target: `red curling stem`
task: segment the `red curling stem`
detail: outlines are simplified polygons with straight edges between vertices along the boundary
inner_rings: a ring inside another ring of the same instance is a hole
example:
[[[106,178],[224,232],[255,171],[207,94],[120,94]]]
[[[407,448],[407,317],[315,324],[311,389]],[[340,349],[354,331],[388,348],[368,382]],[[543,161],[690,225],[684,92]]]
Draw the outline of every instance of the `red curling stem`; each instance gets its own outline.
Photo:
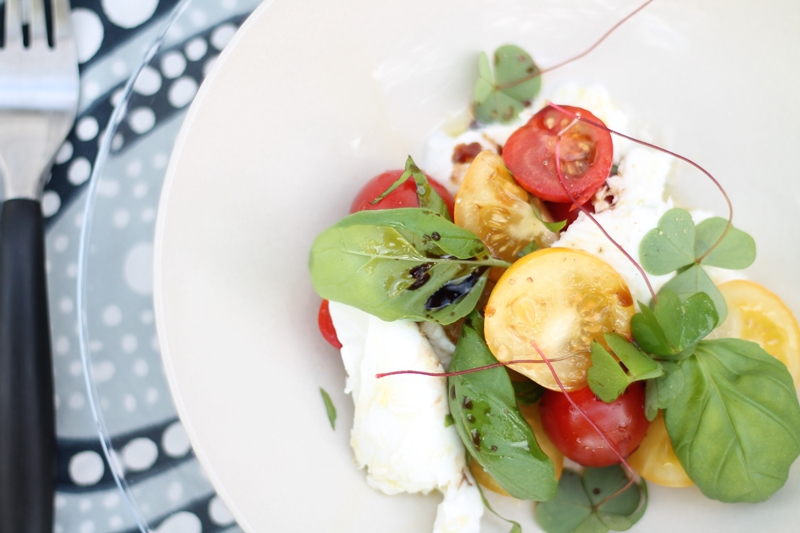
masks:
[[[546,357],[535,341],[531,338],[531,343],[549,369],[559,387],[571,405],[589,424],[600,436],[603,440],[620,460],[629,473],[629,478],[627,484],[613,494],[608,496],[594,507],[597,508],[614,498],[625,491],[633,484],[634,480],[635,472],[618,450],[608,439],[605,435],[595,423],[574,401],[569,394],[556,372],[550,360]]]
[[[708,177],[721,193],[727,205],[729,213],[725,229],[715,243],[702,255],[696,259],[696,263],[701,263],[703,259],[711,253],[722,241],[732,226],[733,210],[732,202],[726,192],[717,179],[712,176],[708,171],[701,166],[690,159],[675,152],[658,146],[611,129],[602,124],[593,121],[567,110],[560,106],[550,102],[549,106],[575,119],[636,143],[667,154],[691,165]],[[560,161],[557,155],[556,156],[556,163],[557,169],[560,168]],[[558,140],[556,146],[556,154],[558,154]],[[560,180],[562,178],[560,170],[558,170]],[[641,271],[637,263],[637,267]]]
[[[653,302],[657,302],[657,297],[648,277],[640,265],[605,229],[586,208],[579,204],[574,196],[568,189],[561,169],[560,152],[560,145],[562,134],[579,120],[581,116],[568,113],[575,117],[570,124],[558,133],[555,148],[555,163],[558,178],[563,189],[570,199],[574,206],[578,209],[594,223],[606,237],[635,267],[643,278],[651,295]],[[550,104],[553,107],[563,112],[563,108]]]
[[[557,64],[542,70],[539,70],[530,75],[506,84],[498,86],[496,90],[503,90],[540,76],[545,73],[550,72],[577,60],[582,58],[591,52],[596,48],[620,26],[635,15],[655,0],[648,0],[641,5],[614,25],[591,46],[581,53]]]
[[[435,377],[450,377],[464,375],[500,367],[505,367],[518,364],[540,364],[545,362],[541,360],[514,360],[506,362],[499,362],[487,365],[459,371],[449,372],[430,372],[411,370],[402,370],[376,374],[377,379],[391,376],[408,374]],[[563,361],[575,356],[571,355],[556,359],[552,361]]]

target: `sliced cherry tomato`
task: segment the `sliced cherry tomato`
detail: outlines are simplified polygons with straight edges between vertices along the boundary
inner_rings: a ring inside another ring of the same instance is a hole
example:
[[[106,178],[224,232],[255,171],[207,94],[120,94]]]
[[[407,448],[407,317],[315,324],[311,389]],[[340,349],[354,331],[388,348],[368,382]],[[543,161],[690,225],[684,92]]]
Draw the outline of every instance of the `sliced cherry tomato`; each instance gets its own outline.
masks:
[[[336,349],[341,349],[342,345],[339,340],[332,321],[329,309],[329,301],[323,299],[320,305],[318,316],[318,323],[319,329],[324,339]]]
[[[597,467],[608,466],[619,462],[619,457],[606,443],[601,436],[572,405],[564,393],[546,390],[541,400],[540,409],[543,426],[555,446],[567,457],[584,466]],[[643,382],[633,382],[615,402],[606,403],[596,397],[589,387],[567,393],[575,403],[597,426],[621,456],[626,457],[637,449],[645,436],[649,425],[644,413],[644,404],[645,398]]]
[[[739,338],[758,343],[765,351],[785,364],[790,372],[796,388],[800,382],[800,327],[792,312],[779,297],[764,287],[754,282],[745,280],[734,280],[722,284],[718,287],[727,304],[728,314],[724,322],[711,333],[708,338]]]
[[[372,201],[383,193],[403,174],[404,170],[391,170],[383,173],[373,178],[364,185],[352,202],[350,212],[353,213],[364,210],[377,210],[397,208],[419,207],[415,182],[411,177],[379,202],[373,205]],[[451,194],[438,182],[425,174],[431,186],[442,198],[445,203],[452,218],[454,210],[454,200]]]
[[[511,135],[503,148],[503,160],[521,186],[540,199],[553,202],[570,203],[570,199],[559,180],[555,163],[555,147],[558,134],[573,121],[573,117],[548,106],[534,115],[527,124],[517,130]],[[560,144],[560,155],[561,169],[568,189],[580,205],[586,203],[603,184],[609,176],[613,161],[613,147],[610,134],[606,131],[583,122],[577,122],[563,133]],[[588,111],[577,107],[560,106],[567,110],[599,124],[603,123]]]
[[[487,344],[494,356],[501,362],[520,360],[542,360],[533,343],[539,347],[552,364],[561,382],[569,390],[577,390],[586,386],[586,373],[591,363],[590,349],[592,339],[607,347],[603,333],[615,332],[629,338],[630,320],[634,313],[633,299],[623,278],[607,263],[583,251],[564,248],[549,248],[531,253],[516,261],[501,277],[491,295],[485,309],[485,335]],[[548,366],[543,363],[524,363],[513,365],[513,369],[549,389],[560,390]]]
[[[683,468],[673,450],[665,425],[662,411],[657,416],[650,425],[645,436],[638,449],[627,458],[628,463],[646,480],[666,487],[687,487],[693,484]]]
[[[456,224],[473,232],[479,237],[495,257],[511,262],[516,260],[520,251],[534,240],[539,248],[549,247],[559,236],[555,233],[550,231],[534,213],[528,193],[517,185],[505,167],[501,157],[490,151],[481,151],[471,163],[456,197],[454,220]]]

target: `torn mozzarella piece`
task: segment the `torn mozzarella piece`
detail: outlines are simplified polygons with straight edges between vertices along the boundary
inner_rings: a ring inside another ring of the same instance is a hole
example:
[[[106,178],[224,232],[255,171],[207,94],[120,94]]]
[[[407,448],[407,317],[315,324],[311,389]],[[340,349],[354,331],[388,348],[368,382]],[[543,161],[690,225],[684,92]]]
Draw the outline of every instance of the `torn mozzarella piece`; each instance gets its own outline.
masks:
[[[396,494],[401,492],[422,493],[438,490],[446,494],[439,511],[444,532],[477,532],[483,509],[477,487],[465,482],[465,450],[454,426],[445,427],[445,418],[449,413],[445,378],[414,375],[401,375],[376,379],[375,374],[399,370],[415,370],[429,372],[443,372],[442,366],[430,343],[415,322],[404,320],[385,322],[353,307],[331,301],[329,307],[332,320],[342,347],[341,351],[348,377],[345,391],[352,393],[355,406],[354,424],[351,433],[351,444],[357,466],[367,468],[367,484],[387,494]],[[453,524],[463,524],[462,529],[452,529]]]

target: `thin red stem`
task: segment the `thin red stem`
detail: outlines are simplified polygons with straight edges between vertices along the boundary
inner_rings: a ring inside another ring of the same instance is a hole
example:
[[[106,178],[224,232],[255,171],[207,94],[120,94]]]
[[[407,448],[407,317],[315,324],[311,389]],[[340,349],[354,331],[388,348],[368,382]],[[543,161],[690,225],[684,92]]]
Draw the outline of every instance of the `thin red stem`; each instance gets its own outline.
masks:
[[[428,376],[433,377],[450,377],[463,375],[491,369],[499,367],[505,367],[518,364],[540,364],[545,362],[543,360],[516,360],[504,362],[500,362],[459,371],[449,372],[430,372],[411,370],[402,370],[376,374],[376,378],[379,379],[390,376],[407,374]],[[557,362],[572,358],[575,355],[571,355],[552,360]]]
[[[555,165],[558,178],[563,189],[570,199],[573,204],[577,208],[595,224],[606,237],[634,266],[642,276],[651,295],[653,302],[657,302],[657,297],[648,277],[639,263],[614,239],[586,208],[579,204],[573,194],[569,191],[561,169],[560,154],[560,146],[562,134],[578,120],[580,120],[580,116],[569,113],[575,117],[571,124],[558,133],[555,148]],[[552,104],[550,105],[560,110],[560,108]]]
[[[560,389],[571,405],[589,424],[600,436],[603,440],[620,460],[630,474],[628,482],[626,485],[613,494],[607,497],[594,507],[596,508],[609,501],[629,488],[633,483],[635,472],[615,446],[610,441],[590,417],[577,404],[572,398],[558,376],[550,360],[544,354],[538,345],[532,338],[531,343],[542,359],[547,365]]]
[[[701,166],[688,158],[670,150],[658,146],[611,129],[603,124],[587,119],[560,106],[550,102],[549,106],[575,119],[636,143],[667,154],[675,158],[685,162],[696,168],[708,177],[721,193],[727,205],[729,213],[725,229],[715,243],[702,255],[695,260],[698,264],[720,244],[732,226],[733,210],[732,202],[726,192],[717,179]],[[561,165],[557,156],[556,163],[557,168]]]
[[[557,64],[542,70],[539,70],[527,76],[506,84],[497,86],[497,90],[503,90],[512,87],[529,80],[540,76],[545,73],[550,72],[586,56],[598,46],[620,26],[655,0],[648,0],[636,9],[614,25],[591,46],[581,53]]]

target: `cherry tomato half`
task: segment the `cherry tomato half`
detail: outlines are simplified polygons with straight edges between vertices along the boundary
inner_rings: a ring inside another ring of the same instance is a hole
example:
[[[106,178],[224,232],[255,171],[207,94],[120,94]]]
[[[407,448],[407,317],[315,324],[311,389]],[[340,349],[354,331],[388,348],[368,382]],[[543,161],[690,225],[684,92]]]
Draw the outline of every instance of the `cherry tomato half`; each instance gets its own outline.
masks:
[[[403,174],[403,170],[391,170],[378,175],[365,184],[353,200],[350,210],[351,214],[363,210],[376,210],[398,208],[419,207],[416,190],[416,183],[410,178],[375,205],[370,203],[386,190]],[[454,201],[452,196],[442,185],[426,174],[429,182],[432,187],[443,199],[453,219]]]
[[[503,160],[521,187],[540,199],[552,202],[571,203],[569,196],[564,190],[558,177],[555,161],[555,147],[558,134],[573,121],[573,117],[549,106],[536,113],[526,124],[511,135],[503,148]],[[576,122],[562,136],[560,146],[560,164],[567,188],[580,205],[589,200],[609,176],[613,160],[613,147],[610,133],[583,122]],[[560,106],[567,110],[599,124],[603,123],[588,111],[577,107]]]
[[[581,414],[571,404],[564,393],[546,390],[540,404],[540,412],[544,428],[553,443],[565,456],[584,466],[597,467],[608,466],[619,462],[619,458]],[[576,404],[600,429],[619,454],[626,457],[636,450],[644,438],[649,425],[644,413],[645,390],[642,382],[633,382],[618,399],[610,403],[606,403],[596,397],[589,387],[573,392],[567,393]]]
[[[336,349],[341,349],[342,345],[339,340],[332,321],[329,309],[329,301],[323,299],[320,305],[318,316],[318,323],[319,329],[324,339]]]

